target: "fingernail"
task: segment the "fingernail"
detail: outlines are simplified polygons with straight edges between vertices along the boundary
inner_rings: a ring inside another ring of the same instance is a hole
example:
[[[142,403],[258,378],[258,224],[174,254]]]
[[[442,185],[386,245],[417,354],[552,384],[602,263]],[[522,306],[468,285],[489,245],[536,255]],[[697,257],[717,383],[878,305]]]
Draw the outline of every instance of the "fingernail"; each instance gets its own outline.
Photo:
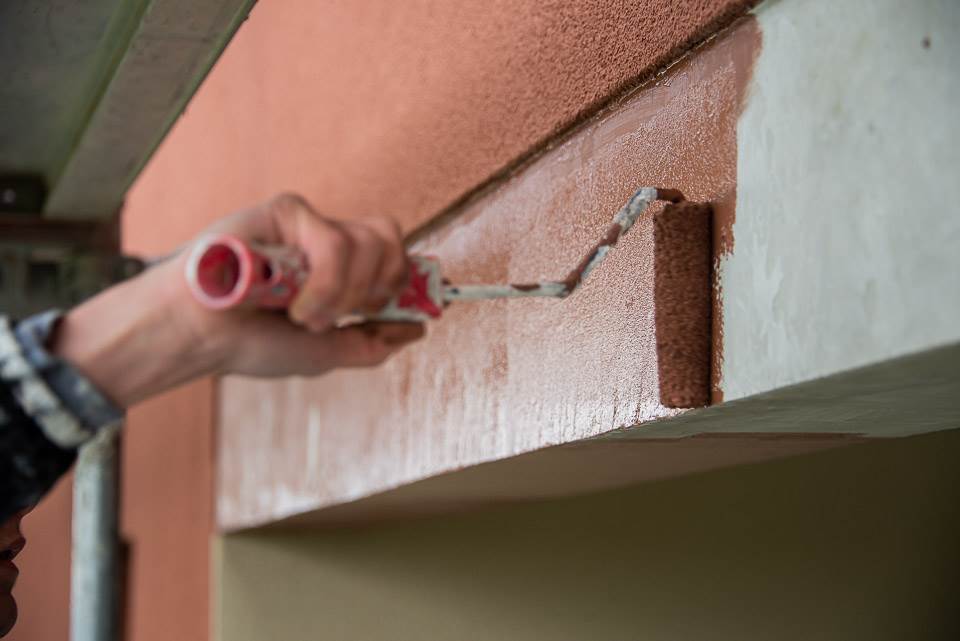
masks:
[[[304,323],[317,312],[316,303],[305,296],[301,296],[294,300],[289,309],[289,315],[295,322]]]
[[[330,326],[334,320],[334,316],[329,311],[327,307],[321,304],[312,298],[308,298],[296,299],[289,308],[289,316],[295,323],[304,325],[311,329],[317,326],[324,329]]]

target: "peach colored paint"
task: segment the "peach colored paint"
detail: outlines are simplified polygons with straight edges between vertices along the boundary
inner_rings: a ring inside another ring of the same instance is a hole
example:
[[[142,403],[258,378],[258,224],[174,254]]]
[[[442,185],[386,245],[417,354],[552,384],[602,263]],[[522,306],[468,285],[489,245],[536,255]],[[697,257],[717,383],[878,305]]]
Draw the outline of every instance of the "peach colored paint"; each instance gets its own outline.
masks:
[[[680,3],[663,0],[517,2],[513,0],[322,2],[287,0],[259,3],[131,193],[130,205],[174,227],[191,227],[284,189],[300,190],[323,210],[347,217],[387,211],[413,229],[572,122],[667,63],[747,9],[752,0],[708,0]]]
[[[15,561],[21,571],[14,593],[18,603],[19,615],[17,626],[5,639],[9,641],[67,641],[69,630],[70,561],[72,500],[72,474],[60,481],[40,505],[24,518],[22,530],[27,540],[27,546]]]
[[[203,641],[209,638],[210,624],[210,536],[213,528],[214,382],[206,379],[134,407],[128,414],[123,439],[121,466],[122,486],[120,512],[120,533],[129,545],[124,622],[125,640],[140,641],[175,639]],[[194,216],[189,208],[167,211],[135,204],[124,210],[123,227],[124,251],[153,257],[170,253],[201,230],[216,215]],[[174,191],[178,184],[169,176],[168,190]],[[191,184],[204,182],[196,178]]]
[[[133,640],[165,640],[204,641],[209,638],[209,540],[212,529],[212,384],[208,380],[169,394],[134,409],[129,414],[122,447],[120,524],[122,537],[130,546],[124,581],[123,639]],[[15,592],[20,606],[20,620],[8,638],[12,641],[67,641],[69,630],[70,561],[72,484],[69,476],[23,521],[28,546],[17,560],[22,572]]]
[[[223,383],[217,510],[219,526],[228,529],[249,526],[356,499],[432,475],[557,444],[574,441],[672,414],[659,404],[652,316],[652,259],[650,218],[644,218],[577,295],[565,301],[523,300],[454,305],[430,330],[429,338],[377,371],[340,373],[316,380],[268,382],[229,380]],[[511,282],[563,276],[637,186],[649,184],[679,188],[691,199],[715,202],[722,220],[731,218],[736,167],[735,130],[739,102],[757,43],[756,29],[748,20],[537,158],[525,170],[467,204],[458,216],[421,233],[415,250],[440,257],[452,281]]]
[[[212,530],[213,460],[213,381],[204,380],[139,405],[129,413],[123,444],[120,522],[122,535],[129,545],[125,623],[125,638],[134,640],[167,639],[202,641],[209,638],[210,553],[209,542]]]

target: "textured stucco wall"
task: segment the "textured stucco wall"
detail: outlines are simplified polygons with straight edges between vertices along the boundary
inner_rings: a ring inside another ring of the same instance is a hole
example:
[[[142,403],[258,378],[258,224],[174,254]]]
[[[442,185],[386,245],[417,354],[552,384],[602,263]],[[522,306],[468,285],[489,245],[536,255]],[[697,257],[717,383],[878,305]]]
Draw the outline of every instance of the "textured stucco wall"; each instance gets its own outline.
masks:
[[[146,212],[165,225],[186,218],[210,219],[283,189],[299,189],[322,209],[343,216],[388,212],[400,217],[408,229],[417,226],[613,93],[662,66],[752,4],[745,0],[635,0],[578,2],[522,0],[323,2],[288,0],[259,3],[132,191],[128,208]]]
[[[737,129],[738,177],[734,250],[722,263],[724,359],[721,386],[728,400],[942,344],[960,340],[960,216],[960,129],[957,125],[960,85],[957,63],[960,58],[960,3],[950,0],[903,2],[896,0],[807,0],[764,3],[755,13],[765,44],[755,66],[747,104]]]
[[[865,445],[588,496],[419,522],[337,532],[257,533],[225,537],[220,555],[221,599],[217,624],[222,641],[335,639],[373,641],[517,640],[674,641],[680,639],[805,641],[810,639],[849,641],[953,640],[960,635],[955,596],[960,588],[960,466],[956,465],[960,431]]]
[[[218,525],[226,529],[254,526],[310,510],[351,501],[416,480],[556,444],[574,441],[677,413],[659,405],[654,315],[652,219],[647,214],[575,295],[565,300],[522,300],[454,304],[429,329],[427,337],[379,369],[333,373],[318,379],[261,381],[226,378],[221,387],[221,429],[218,435]],[[760,40],[752,22],[745,19],[662,76],[555,144],[506,182],[480,196],[418,238],[412,250],[439,258],[452,282],[511,282],[558,278],[578,262],[629,196],[643,184],[678,188],[693,200],[714,202],[718,221],[732,220],[736,174],[735,130],[741,99]]]

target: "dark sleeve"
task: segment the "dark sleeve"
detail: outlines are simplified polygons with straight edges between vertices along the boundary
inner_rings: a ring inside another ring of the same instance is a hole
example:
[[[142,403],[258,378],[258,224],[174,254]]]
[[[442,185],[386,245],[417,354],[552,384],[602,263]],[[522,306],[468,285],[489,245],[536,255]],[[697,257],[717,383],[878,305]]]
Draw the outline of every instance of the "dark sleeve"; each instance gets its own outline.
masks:
[[[59,311],[50,311],[24,320],[14,325],[0,315],[0,523],[18,511],[35,504],[69,468],[76,456],[76,449],[93,438],[99,430],[119,424],[123,414],[72,365],[47,352],[46,346],[61,317]]]
[[[6,384],[0,384],[0,524],[16,512],[36,504],[39,500],[70,467],[76,456],[75,450],[60,448],[47,439],[40,427],[22,410]]]

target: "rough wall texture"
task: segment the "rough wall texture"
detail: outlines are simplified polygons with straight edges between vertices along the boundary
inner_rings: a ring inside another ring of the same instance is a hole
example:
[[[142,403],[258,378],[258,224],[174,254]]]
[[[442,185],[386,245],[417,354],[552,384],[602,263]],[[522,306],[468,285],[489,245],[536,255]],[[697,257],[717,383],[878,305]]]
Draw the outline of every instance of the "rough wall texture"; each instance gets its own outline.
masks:
[[[960,4],[954,0],[905,3],[898,0],[807,0],[764,4],[756,13],[764,38],[763,54],[757,60],[750,98],[738,128],[738,182],[734,250],[721,265],[725,354],[722,386],[727,399],[737,398],[853,367],[960,340],[958,278],[960,271],[960,217],[956,215],[960,192],[960,129],[955,123],[960,94],[959,54]]]
[[[594,106],[668,62],[752,4],[743,0],[577,2],[516,0],[327,2],[260,2],[132,192],[129,209],[145,211],[162,224],[185,218],[210,219],[284,188],[300,190],[324,210],[346,216],[391,211],[410,229],[420,224]]]
[[[354,499],[435,474],[637,424],[672,413],[659,403],[653,308],[653,225],[645,215],[578,293],[566,300],[523,300],[453,305],[425,340],[378,370],[338,373],[314,380],[260,381],[227,378],[222,387],[218,466],[218,522],[225,529],[248,526]],[[660,78],[548,150],[510,180],[467,204],[457,217],[422,234],[413,250],[440,258],[452,282],[510,282],[562,276],[581,258],[633,191],[641,185],[675,186],[694,200],[713,202],[719,219],[731,219],[735,185],[735,132],[740,102],[759,40],[751,21],[745,20]]]

